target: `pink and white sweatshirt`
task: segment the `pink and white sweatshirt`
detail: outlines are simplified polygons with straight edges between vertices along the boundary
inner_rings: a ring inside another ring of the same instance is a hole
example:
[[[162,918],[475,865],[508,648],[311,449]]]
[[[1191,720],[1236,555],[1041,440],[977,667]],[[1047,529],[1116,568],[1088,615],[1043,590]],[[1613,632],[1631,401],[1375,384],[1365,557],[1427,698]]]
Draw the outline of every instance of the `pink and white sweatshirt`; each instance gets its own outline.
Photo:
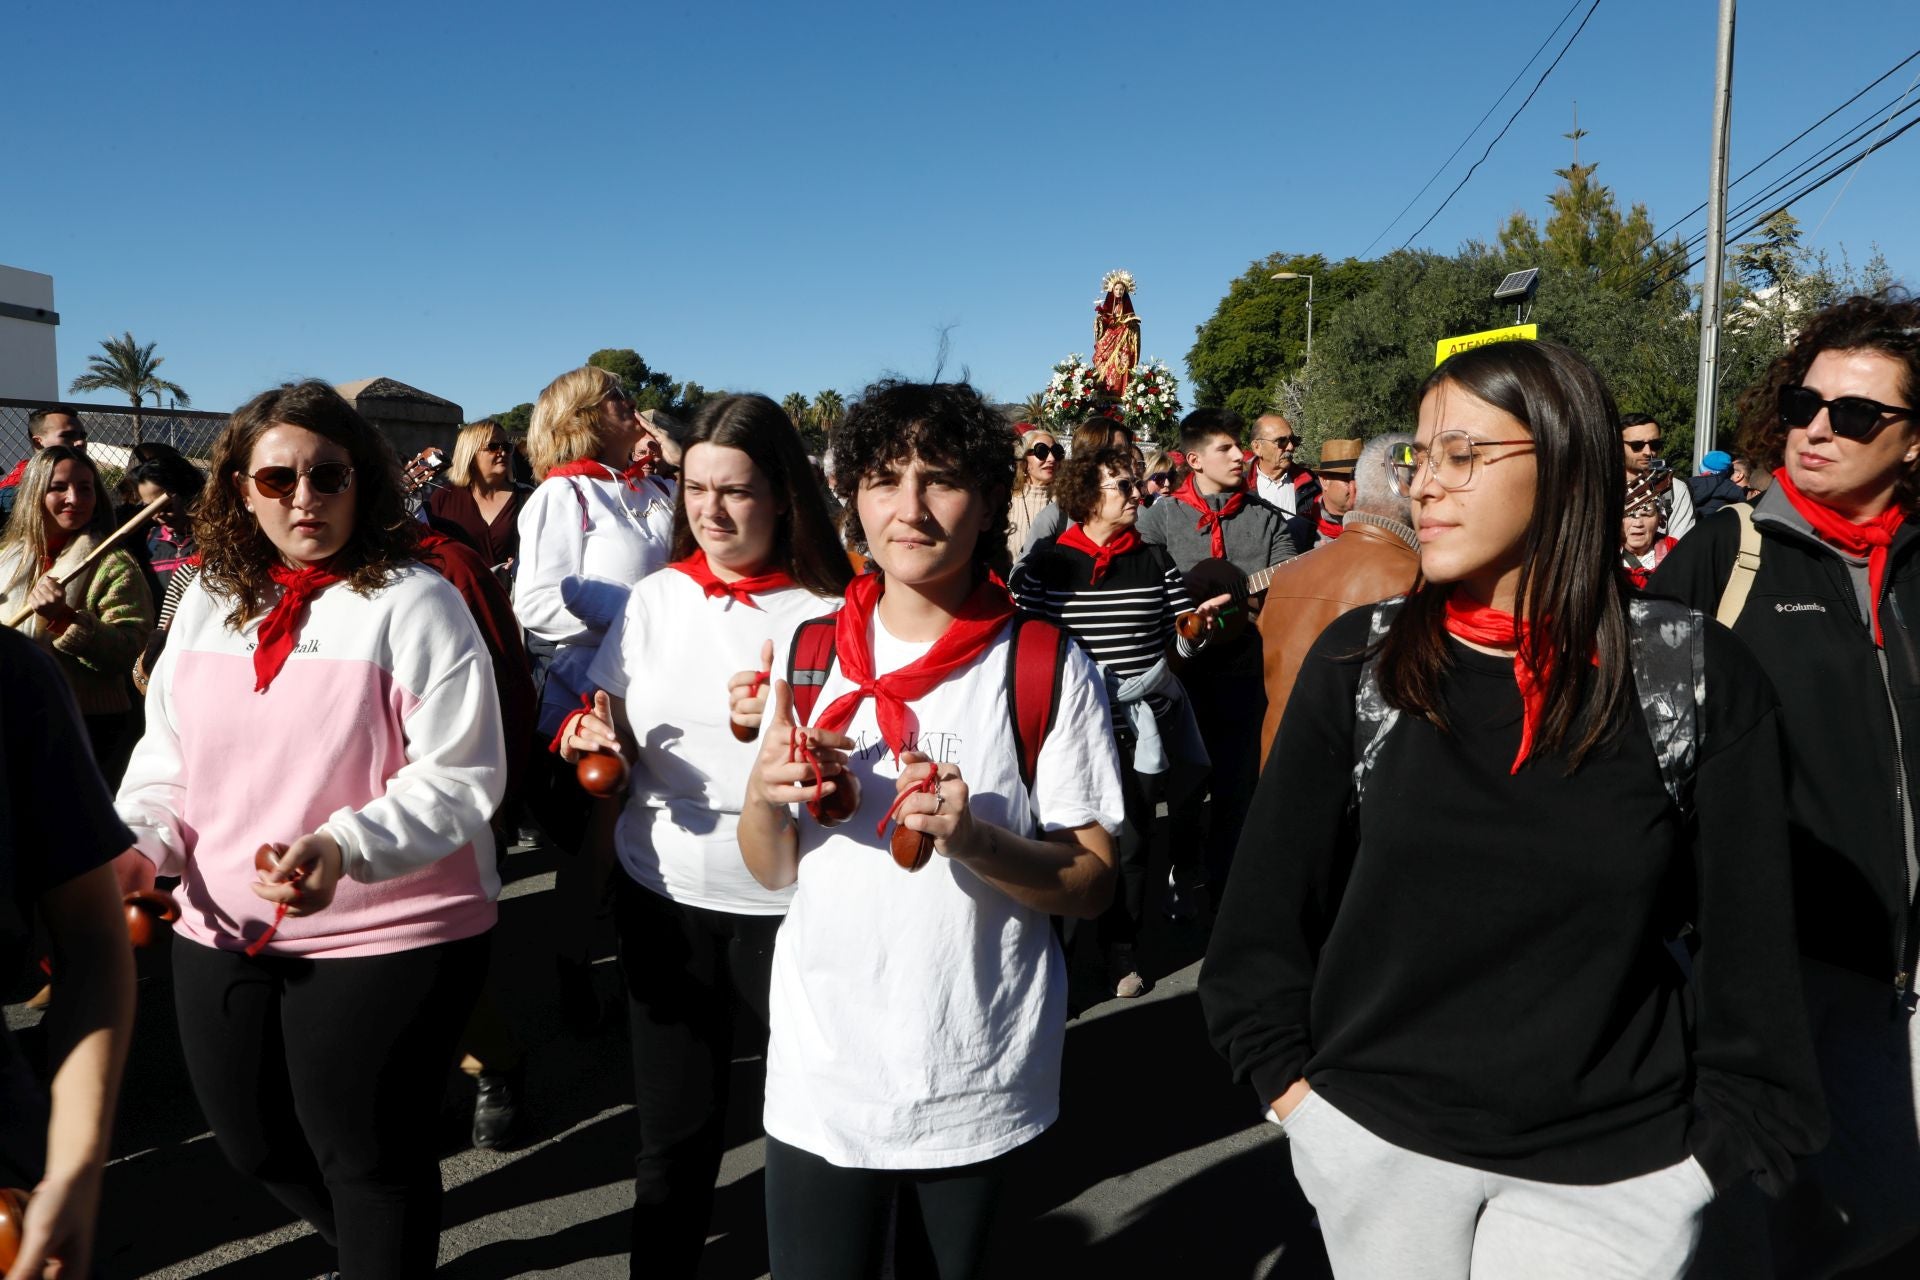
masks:
[[[292,656],[266,691],[256,694],[252,653],[260,617],[236,633],[225,624],[230,602],[210,596],[203,577],[185,592],[149,689],[146,733],[133,753],[115,806],[160,874],[181,876],[179,931],[194,942],[239,951],[267,930],[274,907],[253,894],[255,852],[263,842],[288,843],[322,828],[340,844],[344,873],[331,904],[310,916],[287,916],[266,949],[269,954],[344,957],[384,954],[458,940],[487,931],[495,921],[499,884],[489,820],[505,791],[506,757],[492,666],[468,608],[453,587],[429,569],[410,565],[369,599],[337,583],[312,600]]]

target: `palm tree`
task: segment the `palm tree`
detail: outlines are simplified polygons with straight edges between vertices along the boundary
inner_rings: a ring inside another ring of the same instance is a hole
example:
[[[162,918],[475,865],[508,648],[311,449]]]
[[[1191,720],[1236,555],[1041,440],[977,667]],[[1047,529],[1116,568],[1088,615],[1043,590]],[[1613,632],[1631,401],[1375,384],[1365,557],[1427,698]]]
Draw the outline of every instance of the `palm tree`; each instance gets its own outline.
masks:
[[[808,419],[809,401],[803,393],[795,391],[784,397],[780,403],[780,407],[787,415],[797,431],[804,431]]]
[[[72,380],[68,394],[97,391],[117,391],[126,396],[136,410],[143,406],[146,394],[153,394],[157,408],[164,394],[181,407],[190,406],[190,397],[179,385],[158,376],[157,371],[165,359],[154,355],[155,343],[140,345],[129,331],[120,337],[101,340],[102,352],[88,357],[88,371]],[[141,437],[139,414],[134,413],[133,441],[139,444]]]
[[[1032,394],[1023,402],[1021,408],[1022,420],[1038,426],[1045,425],[1047,420],[1046,394],[1044,390]]]
[[[840,423],[844,417],[845,409],[844,401],[838,392],[829,389],[818,392],[814,399],[812,409],[816,424],[821,431],[829,435]]]

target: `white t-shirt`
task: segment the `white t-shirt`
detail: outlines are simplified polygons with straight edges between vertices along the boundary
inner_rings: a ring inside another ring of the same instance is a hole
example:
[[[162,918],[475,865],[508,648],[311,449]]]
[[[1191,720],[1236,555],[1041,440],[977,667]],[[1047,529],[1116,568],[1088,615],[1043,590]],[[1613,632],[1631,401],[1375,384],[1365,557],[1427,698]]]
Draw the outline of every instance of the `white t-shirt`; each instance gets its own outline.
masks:
[[[1289,516],[1297,514],[1298,490],[1291,480],[1283,476],[1279,481],[1269,477],[1265,470],[1255,467],[1257,495]]]
[[[1064,964],[1047,914],[1027,908],[937,852],[919,873],[899,869],[875,828],[894,800],[898,767],[879,733],[873,699],[866,699],[848,727],[862,803],[851,821],[825,830],[801,810],[799,881],[774,951],[764,1126],[768,1134],[843,1167],[878,1169],[949,1168],[990,1159],[1025,1143],[1057,1117],[1066,989]],[[973,663],[913,705],[916,749],[938,761],[959,764],[976,817],[1024,836],[1097,824],[1117,833],[1123,812],[1119,767],[1103,683],[1083,649],[1069,647],[1056,720],[1040,750],[1033,801],[1020,778],[1006,692],[1010,627]],[[895,640],[875,618],[875,672],[897,671],[932,647]],[[816,713],[852,687],[836,665],[821,692]]]
[[[788,645],[799,622],[837,609],[840,597],[818,597],[800,586],[759,594],[754,608],[725,597],[709,598],[691,577],[669,567],[634,586],[623,613],[610,628],[587,674],[589,684],[623,700],[639,748],[630,791],[615,833],[620,865],[637,884],[680,903],[742,915],[779,915],[786,911],[792,888],[772,893],[755,882],[740,854],[735,829],[760,742],[739,743],[731,734],[727,682],[736,672],[757,669],[764,641],[775,642],[774,673],[784,678]]]

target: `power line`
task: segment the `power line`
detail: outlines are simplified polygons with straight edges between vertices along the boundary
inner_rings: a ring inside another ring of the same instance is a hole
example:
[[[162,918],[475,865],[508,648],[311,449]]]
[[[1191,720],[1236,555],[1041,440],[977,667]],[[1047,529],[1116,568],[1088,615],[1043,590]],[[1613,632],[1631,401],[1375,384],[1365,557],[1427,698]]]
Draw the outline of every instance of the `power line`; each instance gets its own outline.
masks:
[[[1849,175],[1849,177],[1820,220],[1809,234],[1810,239],[1816,237],[1849,189],[1860,170],[1859,166],[1864,164],[1864,155]],[[1901,101],[1912,95],[1914,88],[1920,84],[1920,73],[1916,73]],[[1889,113],[1886,122],[1881,126],[1882,132],[1894,117],[1893,113]]]
[[[1865,138],[1869,132],[1884,127],[1892,121],[1920,110],[1920,101],[1892,112],[1882,121],[1878,108],[1866,119],[1849,127],[1837,140],[1826,144],[1811,157],[1799,162],[1786,174],[1756,195],[1749,197],[1727,214],[1727,221],[1732,222],[1764,206],[1766,211],[1761,219],[1804,195],[1804,191],[1795,194],[1782,203],[1774,198]],[[1638,266],[1621,285],[1628,290],[1638,288],[1647,280],[1665,270],[1672,254],[1664,254]],[[1706,239],[1707,231],[1703,229],[1686,239],[1679,248],[1688,255]],[[1862,151],[1844,163],[1853,164],[1870,152]],[[1695,263],[1690,260],[1688,270]]]
[[[1434,212],[1398,247],[1403,250],[1432,223],[1466,184],[1533,99],[1583,31],[1602,1],[1592,0],[1592,4],[1579,25],[1519,106],[1499,132],[1489,143],[1483,154],[1471,167]]]
[[[1746,170],[1729,185],[1737,186],[1836,115],[1920,56],[1920,50],[1916,50],[1845,101],[1828,112],[1760,161]],[[1704,201],[1653,236],[1656,242],[1705,209],[1707,205]]]
[[[1431,187],[1507,97],[1579,7],[1583,0],[1573,0],[1559,21],[1471,129],[1420,189],[1359,255],[1363,260]]]

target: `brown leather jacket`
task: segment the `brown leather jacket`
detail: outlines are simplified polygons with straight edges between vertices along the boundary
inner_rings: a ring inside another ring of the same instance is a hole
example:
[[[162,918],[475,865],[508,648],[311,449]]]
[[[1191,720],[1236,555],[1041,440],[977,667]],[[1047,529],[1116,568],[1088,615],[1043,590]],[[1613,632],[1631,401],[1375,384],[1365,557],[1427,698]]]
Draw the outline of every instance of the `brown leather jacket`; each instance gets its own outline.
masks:
[[[1341,536],[1276,569],[1258,623],[1264,649],[1264,675],[1268,704],[1262,729],[1261,758],[1263,767],[1304,656],[1326,626],[1346,611],[1406,593],[1413,585],[1419,564],[1414,534],[1411,528],[1370,515],[1348,514]]]

